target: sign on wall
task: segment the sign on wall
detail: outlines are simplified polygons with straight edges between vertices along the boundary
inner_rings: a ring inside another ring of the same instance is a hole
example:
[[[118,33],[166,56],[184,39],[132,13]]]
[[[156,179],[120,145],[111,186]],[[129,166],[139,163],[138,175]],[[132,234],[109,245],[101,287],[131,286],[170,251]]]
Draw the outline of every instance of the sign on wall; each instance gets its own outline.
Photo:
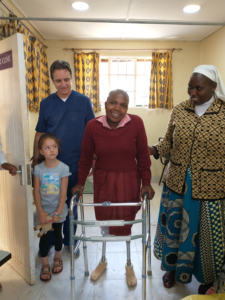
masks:
[[[13,67],[12,56],[12,50],[11,50],[9,51],[8,51],[4,53],[0,54],[0,70],[2,70],[6,69],[11,68]]]

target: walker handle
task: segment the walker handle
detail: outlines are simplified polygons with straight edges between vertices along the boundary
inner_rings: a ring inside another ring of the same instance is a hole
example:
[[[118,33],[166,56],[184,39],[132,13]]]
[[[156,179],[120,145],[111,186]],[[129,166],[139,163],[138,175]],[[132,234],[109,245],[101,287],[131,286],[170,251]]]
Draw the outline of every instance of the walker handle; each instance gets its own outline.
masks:
[[[146,192],[143,194],[143,198],[149,199],[149,194],[150,193]]]
[[[79,198],[80,194],[80,192],[78,191],[76,191],[73,196],[76,196],[76,198]]]

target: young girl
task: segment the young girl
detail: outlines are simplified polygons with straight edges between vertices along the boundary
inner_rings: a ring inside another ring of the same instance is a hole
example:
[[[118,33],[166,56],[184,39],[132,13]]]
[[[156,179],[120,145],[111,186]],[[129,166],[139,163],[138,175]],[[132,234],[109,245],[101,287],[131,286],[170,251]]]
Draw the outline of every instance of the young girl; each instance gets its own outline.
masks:
[[[47,223],[46,216],[50,215],[52,219],[54,231],[53,232],[55,243],[55,255],[53,260],[54,262],[52,269],[52,274],[58,274],[62,272],[63,266],[61,258],[62,242],[62,224],[65,220],[68,213],[67,205],[65,204],[68,184],[68,178],[71,174],[68,166],[61,162],[57,158],[59,147],[59,141],[55,136],[50,133],[44,133],[39,140],[38,145],[40,153],[44,156],[45,160],[40,164],[36,165],[34,169],[34,197],[37,209],[39,224]],[[40,238],[40,252],[42,259],[42,267],[40,275],[40,279],[45,282],[50,281],[51,277],[50,266],[48,262],[48,241],[50,232],[48,232]]]

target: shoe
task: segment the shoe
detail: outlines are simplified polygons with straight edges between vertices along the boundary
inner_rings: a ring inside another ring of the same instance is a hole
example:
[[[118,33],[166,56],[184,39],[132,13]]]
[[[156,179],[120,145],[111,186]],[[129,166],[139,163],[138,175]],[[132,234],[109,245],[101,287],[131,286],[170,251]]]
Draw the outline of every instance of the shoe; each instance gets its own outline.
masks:
[[[48,263],[47,265],[43,265],[41,269],[40,276],[40,280],[44,282],[49,282],[51,279],[51,275],[50,266]],[[48,275],[49,277],[47,279],[43,279],[42,277],[44,274],[44,276]],[[48,269],[48,271],[44,271],[44,269]]]
[[[52,268],[52,273],[54,274],[58,274],[62,272],[63,270],[63,263],[61,258],[54,258],[53,260],[54,264]],[[58,271],[56,271],[54,270],[58,268],[62,268]]]
[[[212,282],[210,283],[205,285],[203,284],[200,285],[198,289],[198,294],[205,295],[206,293],[209,289],[210,288],[212,287],[214,283]]]
[[[79,258],[80,254],[80,250],[79,247],[75,253],[74,251],[74,255],[75,259]],[[64,247],[68,252],[70,256],[70,246],[64,246]]]
[[[51,248],[55,247],[54,246],[54,245],[50,246],[49,245],[48,252],[48,257],[50,254]],[[41,258],[41,255],[40,250],[39,248],[38,253],[39,258]]]
[[[3,288],[0,282],[0,290],[1,292]]]

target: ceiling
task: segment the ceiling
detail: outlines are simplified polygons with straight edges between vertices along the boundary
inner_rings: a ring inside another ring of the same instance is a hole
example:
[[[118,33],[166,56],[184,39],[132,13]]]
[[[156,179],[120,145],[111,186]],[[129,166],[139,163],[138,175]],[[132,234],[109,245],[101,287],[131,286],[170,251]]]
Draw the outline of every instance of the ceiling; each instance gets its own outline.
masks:
[[[90,5],[89,9],[85,11],[77,11],[71,8],[71,3],[76,0],[11,0],[16,7],[27,17],[58,18],[110,19],[137,20],[157,20],[201,22],[225,22],[225,0],[82,0]],[[136,24],[98,23],[68,22],[31,21],[32,25],[36,28],[45,39],[70,40],[155,40],[200,41],[220,28],[219,26],[188,25]],[[183,7],[191,4],[198,4],[202,7],[199,12],[192,14],[184,14]]]

